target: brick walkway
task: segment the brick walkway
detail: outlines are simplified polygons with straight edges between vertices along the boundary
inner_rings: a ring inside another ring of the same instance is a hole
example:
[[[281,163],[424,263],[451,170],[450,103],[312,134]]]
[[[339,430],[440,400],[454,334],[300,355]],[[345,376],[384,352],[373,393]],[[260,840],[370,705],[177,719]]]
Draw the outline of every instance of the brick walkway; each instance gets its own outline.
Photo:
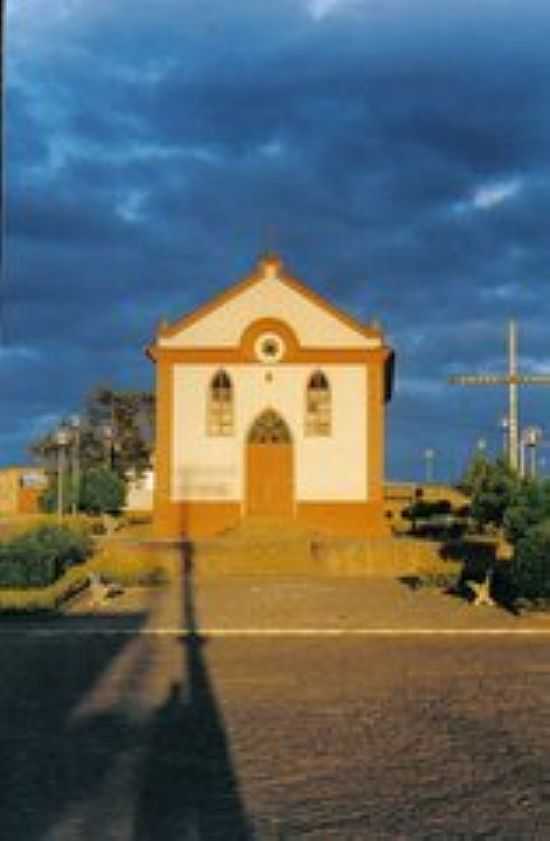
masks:
[[[34,841],[328,841],[458,841],[481,839],[544,841],[550,834],[550,741],[548,640],[544,635],[495,637],[483,633],[461,636],[453,631],[550,628],[546,618],[517,619],[496,608],[476,608],[432,590],[415,591],[389,579],[226,577],[221,578],[183,578],[165,589],[129,591],[91,613],[86,599],[74,604],[66,616],[45,622],[1,622],[0,773],[3,782],[0,839]],[[209,628],[256,632],[230,638],[204,635]],[[452,631],[448,636],[402,635],[419,627]],[[391,628],[397,636],[355,636],[354,631]],[[322,637],[327,627],[350,632],[338,637]],[[278,629],[290,635],[264,636]]]

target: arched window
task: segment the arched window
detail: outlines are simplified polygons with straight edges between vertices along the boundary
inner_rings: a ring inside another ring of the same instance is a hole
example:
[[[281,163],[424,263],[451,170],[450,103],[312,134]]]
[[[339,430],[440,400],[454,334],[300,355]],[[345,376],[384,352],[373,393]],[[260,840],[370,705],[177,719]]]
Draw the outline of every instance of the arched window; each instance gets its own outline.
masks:
[[[291,443],[291,438],[289,429],[285,422],[276,412],[271,409],[267,409],[258,417],[250,431],[248,437],[248,444],[286,444]]]
[[[306,405],[305,434],[309,436],[329,436],[331,433],[331,393],[329,383],[325,375],[320,371],[316,371],[310,378],[307,386]]]
[[[222,370],[216,373],[210,384],[208,402],[207,433],[211,436],[228,436],[233,434],[234,428],[233,391],[231,380],[226,372]]]

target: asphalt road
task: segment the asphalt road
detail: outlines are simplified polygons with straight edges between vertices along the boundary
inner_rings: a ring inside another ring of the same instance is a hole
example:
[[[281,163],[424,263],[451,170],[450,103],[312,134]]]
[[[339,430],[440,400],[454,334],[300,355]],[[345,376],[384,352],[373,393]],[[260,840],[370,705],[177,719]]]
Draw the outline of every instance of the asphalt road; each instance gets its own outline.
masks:
[[[376,636],[202,637],[191,587],[149,594],[131,612],[104,609],[94,616],[81,613],[48,623],[0,623],[0,838],[9,841],[218,841],[267,841],[271,839],[542,839],[550,838],[550,664],[548,636]],[[147,633],[166,624],[172,615],[171,633]],[[175,632],[174,611],[179,611],[184,636]]]

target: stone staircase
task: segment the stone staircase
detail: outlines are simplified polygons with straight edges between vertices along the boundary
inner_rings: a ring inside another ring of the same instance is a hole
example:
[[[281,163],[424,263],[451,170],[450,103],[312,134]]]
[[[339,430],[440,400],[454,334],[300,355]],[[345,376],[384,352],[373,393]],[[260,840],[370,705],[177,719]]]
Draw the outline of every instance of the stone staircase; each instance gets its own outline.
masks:
[[[395,576],[445,570],[450,572],[450,565],[439,558],[439,544],[424,541],[390,538],[351,538],[328,536],[296,524],[269,519],[244,520],[240,525],[215,538],[193,542],[191,549],[193,570],[198,574],[271,575],[321,575],[354,576],[374,575]]]

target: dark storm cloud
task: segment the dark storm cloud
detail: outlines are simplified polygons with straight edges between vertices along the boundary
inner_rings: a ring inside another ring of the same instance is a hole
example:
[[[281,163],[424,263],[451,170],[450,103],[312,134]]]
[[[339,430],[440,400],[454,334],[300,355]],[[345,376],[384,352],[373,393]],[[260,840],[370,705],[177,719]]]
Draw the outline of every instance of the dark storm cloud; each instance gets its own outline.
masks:
[[[123,359],[128,385],[151,378],[141,352],[161,315],[173,319],[248,271],[259,251],[270,245],[280,250],[294,272],[344,308],[365,319],[382,318],[398,351],[398,395],[393,409],[392,471],[410,473],[418,459],[407,456],[406,415],[413,441],[426,413],[442,428],[458,398],[441,391],[451,370],[505,363],[502,340],[505,319],[517,314],[531,334],[530,355],[545,355],[545,329],[550,307],[541,290],[550,288],[548,221],[550,211],[548,14],[535,2],[520,9],[499,1],[485,6],[419,3],[413,14],[398,2],[315,4],[294,0],[260,9],[257,3],[216,3],[203,9],[195,3],[132,4],[119,0],[109,5],[75,4],[73,16],[49,18],[47,40],[19,22],[29,44],[11,57],[12,77],[9,99],[9,247],[14,261],[9,273],[9,327],[13,342],[70,359],[67,383],[44,395],[28,416],[47,416],[78,402],[78,393]],[[471,403],[472,425],[464,424],[455,436],[461,454],[479,425],[498,409],[498,397]]]

